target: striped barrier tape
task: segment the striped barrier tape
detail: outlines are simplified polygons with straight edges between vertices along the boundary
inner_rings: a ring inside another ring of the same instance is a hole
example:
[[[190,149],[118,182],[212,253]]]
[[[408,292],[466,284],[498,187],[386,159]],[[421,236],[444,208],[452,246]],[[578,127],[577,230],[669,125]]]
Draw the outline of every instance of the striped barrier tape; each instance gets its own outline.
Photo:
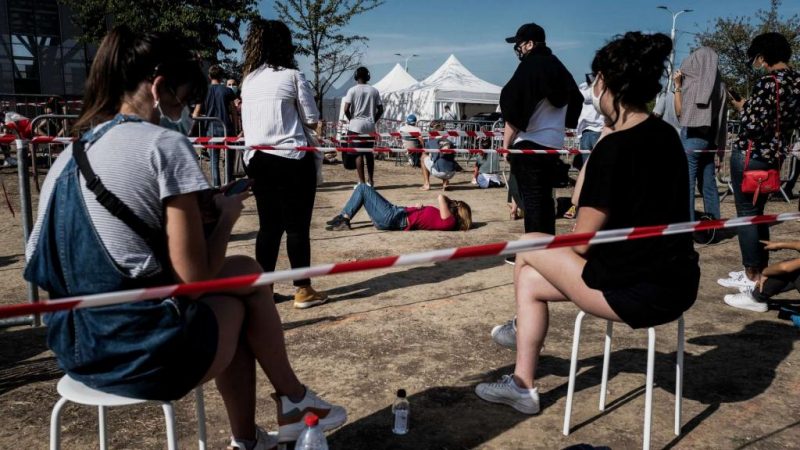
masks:
[[[436,149],[414,148],[410,149],[402,148],[381,147],[365,148],[343,147],[324,147],[302,146],[267,146],[263,145],[249,146],[244,146],[220,144],[195,144],[194,146],[198,148],[223,149],[236,150],[265,150],[269,151],[284,150],[330,152],[357,153],[442,153],[446,154],[463,153],[475,154],[484,153],[511,154],[546,154],[550,155],[567,154],[590,154],[591,150],[563,149],[556,150],[546,149]]]
[[[65,298],[61,299],[4,306],[0,307],[0,318],[4,318],[63,310],[102,306],[178,296],[224,291],[238,288],[264,286],[277,282],[311,278],[337,274],[479,257],[507,255],[528,251],[608,243],[679,234],[714,229],[800,220],[800,212],[771,215],[753,216],[722,220],[700,221],[609,230],[586,233],[576,233],[522,240],[510,241],[353,261],[325,264],[310,267],[181,284]]]

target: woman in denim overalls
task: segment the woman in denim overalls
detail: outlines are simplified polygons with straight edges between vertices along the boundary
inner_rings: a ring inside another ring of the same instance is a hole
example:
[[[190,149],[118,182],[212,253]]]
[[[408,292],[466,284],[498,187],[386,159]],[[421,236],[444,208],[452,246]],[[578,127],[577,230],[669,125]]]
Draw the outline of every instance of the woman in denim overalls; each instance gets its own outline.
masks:
[[[176,38],[156,34],[136,35],[124,26],[111,30],[99,49],[89,75],[79,126],[97,125],[60,156],[59,170],[50,171],[41,200],[40,213],[28,248],[26,278],[37,283],[54,298],[181,283],[263,272],[251,257],[225,257],[230,234],[248,195],[202,195],[208,184],[203,177],[187,139],[156,125],[179,130],[182,113],[188,103],[204,96],[205,80],[198,63]],[[226,406],[233,436],[231,447],[243,449],[269,449],[277,441],[255,425],[255,364],[257,360],[277,392],[279,435],[281,441],[295,440],[303,428],[302,418],[313,410],[326,430],[346,422],[345,409],[323,401],[297,379],[287,358],[281,323],[269,287],[245,288],[193,298],[177,297],[47,314],[48,342],[63,369],[75,380],[105,392],[142,399],[171,400],[182,397],[197,385],[214,379]],[[158,269],[134,276],[107,245],[108,227],[118,230],[119,223],[98,222],[97,209],[105,211],[128,227],[129,236],[114,235],[114,243],[144,240]],[[160,205],[158,226],[142,219],[142,209],[124,203],[111,189],[107,189],[96,172],[115,183],[118,193],[133,186],[140,191],[137,201],[148,194],[148,182],[157,185],[149,201]],[[109,172],[108,155],[126,155],[126,151],[146,159],[154,173]],[[203,218],[210,213],[217,220],[208,235],[204,235]],[[134,142],[151,142],[158,148],[149,154]],[[126,146],[119,136],[136,131],[136,140]],[[179,143],[173,148],[164,148],[163,142]]]

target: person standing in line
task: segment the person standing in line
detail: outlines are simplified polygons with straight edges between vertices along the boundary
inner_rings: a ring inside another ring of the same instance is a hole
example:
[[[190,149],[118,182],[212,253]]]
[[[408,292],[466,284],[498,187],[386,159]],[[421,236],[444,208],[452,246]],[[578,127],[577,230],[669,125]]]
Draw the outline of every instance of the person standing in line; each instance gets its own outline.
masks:
[[[376,124],[383,114],[383,105],[378,90],[368,84],[371,77],[369,70],[365,67],[360,67],[355,70],[354,78],[357,84],[348,90],[343,100],[344,104],[345,115],[349,121],[348,128],[348,135],[372,133],[376,132]],[[357,170],[358,182],[374,186],[374,153],[342,153],[344,169]],[[352,145],[358,148],[372,148],[375,140],[369,139],[357,139]],[[367,172],[366,177],[364,167],[366,163]]]
[[[546,44],[545,30],[534,22],[520,26],[515,36],[506,39],[508,43],[513,43],[520,62],[514,74],[501,91],[500,105],[505,123],[503,147],[521,149],[559,149],[564,145],[565,127],[576,128],[584,100],[572,76]],[[525,232],[541,232],[555,235],[555,207],[553,199],[553,178],[559,159],[558,155],[508,155],[512,173],[516,180],[524,210]]]
[[[234,108],[233,103],[236,97],[232,90],[221,84],[226,75],[220,66],[214,65],[209,68],[208,76],[210,83],[205,100],[195,106],[192,116],[196,117],[205,116],[219,119],[223,122],[215,121],[200,124],[201,129],[205,128],[205,135],[211,137],[223,137],[233,132],[233,124],[231,120],[230,111]],[[212,186],[219,187],[221,183],[219,165],[220,149],[210,149]],[[227,180],[233,180],[233,168],[231,163],[230,167],[225,166]],[[226,161],[232,161],[234,156],[234,150],[225,150]]]
[[[407,115],[406,123],[396,131],[403,134],[402,141],[403,148],[408,149],[419,149],[424,148],[424,141],[422,137],[416,137],[407,135],[411,133],[421,133],[421,129],[417,125],[417,117],[414,113]],[[420,167],[420,163],[421,153],[417,152],[412,153],[408,153],[408,165],[412,167]]]
[[[252,22],[244,47],[244,79],[242,85],[242,119],[246,146],[267,145],[295,147],[309,145],[305,127],[313,129],[320,118],[312,91],[302,72],[297,69],[290,30],[282,21],[258,19]],[[314,153],[290,149],[271,151],[247,150],[244,155],[247,174],[254,182],[253,190],[259,215],[259,229],[256,241],[256,259],[265,271],[274,271],[283,234],[287,234],[286,245],[291,268],[307,267],[311,265],[311,254],[309,233],[316,193],[317,179]],[[319,305],[327,301],[327,294],[313,290],[310,278],[293,281],[295,287],[294,306],[301,309]]]
[[[670,91],[664,90],[656,97],[656,101],[652,112],[656,117],[660,118],[675,128],[679,134],[681,131],[681,125],[675,110],[675,106],[674,93]]]
[[[596,111],[592,104],[591,95],[591,85],[594,77],[590,74],[586,74],[587,81],[579,86],[580,91],[583,97],[583,104],[579,118],[576,131],[579,138],[579,146],[580,150],[592,150],[596,144],[604,127],[604,120],[602,115]],[[586,157],[582,154],[574,156],[573,162],[573,166],[579,171],[584,164]]]
[[[681,125],[681,138],[688,158],[690,191],[689,200],[690,220],[695,220],[695,184],[700,188],[704,203],[704,215],[713,219],[721,218],[719,196],[715,173],[715,152],[698,152],[694,150],[724,150],[727,139],[727,118],[726,89],[719,70],[719,58],[716,52],[708,47],[700,47],[691,53],[683,62],[680,69],[674,74],[674,108]]]
[[[228,133],[238,137],[241,133],[241,95],[239,85],[235,79],[228,79],[226,82],[226,86],[234,93],[235,97],[234,96],[233,106],[230,110],[230,116],[233,127],[232,133]]]
[[[791,44],[781,33],[765,33],[754,38],[747,52],[749,63],[761,76],[752,88],[750,98],[732,101],[734,108],[741,113],[741,127],[731,155],[731,180],[738,217],[763,215],[768,195],[762,194],[757,196],[741,191],[745,170],[762,170],[779,169],[782,159],[787,155],[792,134],[800,127],[800,73],[788,65],[792,55]],[[737,288],[749,293],[760,280],[762,270],[769,264],[769,254],[763,243],[769,240],[769,225],[762,224],[738,227],[737,231],[744,270],[729,272],[729,278],[718,279],[718,284],[731,288]],[[754,301],[751,295],[726,297],[724,302],[730,306],[747,309]]]

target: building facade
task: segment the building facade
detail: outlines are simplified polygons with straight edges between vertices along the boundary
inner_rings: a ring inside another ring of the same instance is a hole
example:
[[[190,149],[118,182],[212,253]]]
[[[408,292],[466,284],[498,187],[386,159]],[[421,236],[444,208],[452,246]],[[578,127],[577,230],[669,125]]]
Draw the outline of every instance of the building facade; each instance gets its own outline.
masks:
[[[0,0],[0,96],[41,95],[51,95],[66,98],[82,97],[84,83],[97,47],[77,42],[76,35],[80,32],[70,19],[71,14],[69,8],[58,4],[56,0]]]

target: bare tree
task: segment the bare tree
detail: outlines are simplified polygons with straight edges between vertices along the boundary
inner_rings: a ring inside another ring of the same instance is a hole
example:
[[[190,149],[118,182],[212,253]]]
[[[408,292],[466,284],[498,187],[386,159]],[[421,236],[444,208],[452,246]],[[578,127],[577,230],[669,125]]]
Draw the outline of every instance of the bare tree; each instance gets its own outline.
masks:
[[[353,17],[376,8],[384,3],[384,0],[277,0],[274,5],[278,15],[292,29],[298,48],[298,52],[311,58],[313,77],[312,83],[318,108],[321,112],[324,95],[342,75],[355,69],[361,63],[362,47],[368,40],[366,36],[352,35],[344,35],[343,30]]]

